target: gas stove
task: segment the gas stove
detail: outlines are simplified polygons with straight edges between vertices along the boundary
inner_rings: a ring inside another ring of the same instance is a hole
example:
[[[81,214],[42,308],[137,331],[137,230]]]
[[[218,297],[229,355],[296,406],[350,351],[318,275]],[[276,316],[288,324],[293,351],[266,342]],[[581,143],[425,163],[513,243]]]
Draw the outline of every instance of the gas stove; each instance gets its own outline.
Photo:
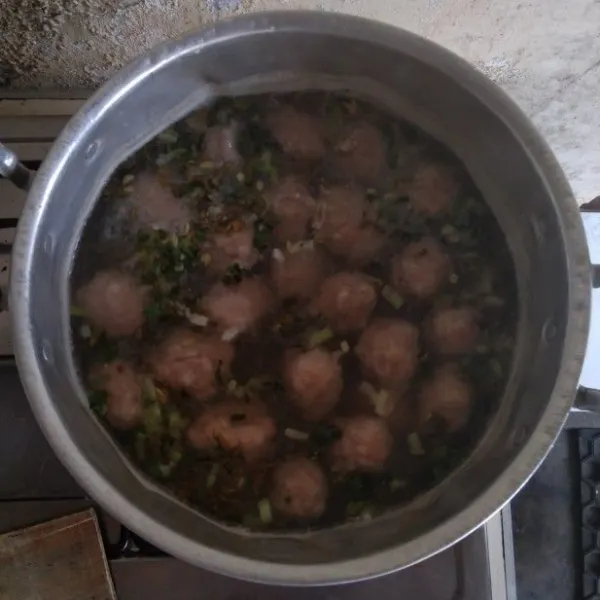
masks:
[[[367,582],[324,588],[277,588],[237,581],[193,567],[166,555],[120,524],[93,502],[64,469],[47,444],[31,413],[14,364],[6,299],[10,254],[15,229],[26,195],[6,181],[0,181],[0,425],[0,533],[89,507],[95,507],[100,521],[105,548],[119,600],[127,600],[140,597],[175,600],[197,599],[200,595],[218,600],[235,600],[245,598],[279,598],[282,594],[291,599],[356,600],[378,597],[382,599],[401,597],[405,600],[512,600],[517,599],[511,506],[507,507],[495,515],[483,526],[453,547],[414,567]],[[49,94],[43,96],[23,93],[0,99],[0,140],[12,148],[29,168],[36,169],[56,136],[70,117],[82,104],[88,93]],[[600,428],[600,419],[584,409],[573,413],[568,422],[575,427]],[[600,214],[590,214],[585,224],[600,253]],[[600,389],[599,375],[588,360],[581,382],[590,388]],[[528,510],[527,495],[536,482],[536,477],[516,502],[517,517]],[[596,356],[600,356],[600,322],[595,322],[594,329],[599,335],[592,338],[590,347],[598,349]],[[600,321],[600,298],[596,297],[595,320]],[[517,537],[517,548],[526,547]],[[517,522],[517,534],[522,526]]]

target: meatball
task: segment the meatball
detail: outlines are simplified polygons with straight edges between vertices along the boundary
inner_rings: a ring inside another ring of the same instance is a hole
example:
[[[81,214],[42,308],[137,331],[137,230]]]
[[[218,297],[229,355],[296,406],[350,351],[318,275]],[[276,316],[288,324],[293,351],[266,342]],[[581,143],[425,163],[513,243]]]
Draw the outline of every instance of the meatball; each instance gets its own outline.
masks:
[[[206,408],[204,412],[192,422],[187,432],[187,436],[190,443],[196,449],[209,452],[220,449],[238,453],[249,463],[258,461],[269,455],[277,432],[276,424],[273,418],[268,415],[266,407],[258,401],[250,402],[239,400],[226,400]]]
[[[315,230],[315,239],[327,245],[334,245],[338,240],[342,239],[347,235],[347,231],[355,231],[361,227],[366,206],[364,194],[359,188],[350,186],[337,186],[324,191],[319,198],[316,215],[312,225]]]
[[[325,271],[325,263],[322,256],[318,251],[310,248],[289,252],[275,251],[272,262],[272,277],[274,285],[279,297],[283,299],[291,298],[302,299],[309,299],[313,297],[323,280]]]
[[[325,280],[313,305],[314,310],[325,317],[333,328],[341,332],[357,330],[365,326],[377,302],[377,293],[373,282],[365,275],[356,272],[340,272],[330,277]]]
[[[306,458],[292,458],[278,465],[274,471],[272,481],[272,489],[270,495],[271,504],[275,510],[286,516],[301,519],[314,519],[319,517],[325,510],[328,493],[327,481],[323,470],[317,463]]]
[[[240,160],[240,156],[237,149],[236,128],[233,124],[228,126],[213,126],[207,129],[205,134],[204,141],[203,154],[206,159],[219,164],[237,164]]]
[[[451,206],[458,191],[458,182],[450,168],[435,164],[424,164],[418,168],[410,185],[408,193],[410,202],[415,211],[427,216],[434,217],[447,211]]]
[[[128,336],[134,334],[144,323],[145,295],[141,287],[135,279],[130,275],[118,270],[106,270],[96,273],[90,281],[77,291],[76,300],[81,309],[90,322],[110,337]]]
[[[451,273],[451,262],[439,243],[434,238],[426,237],[419,241],[408,244],[400,254],[393,257],[391,265],[391,278],[395,287],[419,299],[427,299],[437,293],[448,280]]]
[[[273,136],[286,154],[298,159],[314,160],[322,157],[325,151],[325,145],[317,119],[306,113],[300,111],[289,105],[285,105],[278,108],[269,114],[267,118],[267,124]]]
[[[384,386],[394,387],[402,384],[410,379],[416,371],[418,365],[419,339],[418,329],[413,325],[403,320],[385,319],[378,319],[369,325],[367,329],[363,332],[355,349],[365,374],[374,377]]]
[[[462,374],[458,366],[454,364],[445,364],[435,370],[432,377],[422,385],[419,395],[418,415],[420,424],[424,425],[431,417],[437,417],[444,422],[449,431],[455,431],[464,426],[469,418],[473,393],[471,387]]]
[[[96,367],[92,371],[91,379],[96,386],[106,392],[106,419],[116,430],[127,430],[137,426],[141,422],[143,409],[141,382],[140,377],[130,364],[120,360],[116,360]]]
[[[374,185],[380,182],[386,168],[386,147],[380,132],[372,125],[363,121],[350,126],[345,129],[335,147],[336,154],[333,160],[333,165],[338,174],[349,179],[354,179],[366,185]]]
[[[286,389],[292,403],[299,409],[306,420],[313,421],[318,421],[328,414],[339,401],[343,386],[342,372],[337,358],[329,352],[319,348],[303,353],[291,353],[287,356],[284,367],[284,380]]]
[[[171,387],[184,390],[198,400],[206,400],[215,394],[217,389],[217,370],[224,374],[228,371],[234,356],[234,350],[231,345],[217,337],[197,333],[184,329],[179,329],[169,334],[149,356],[149,363],[157,379]]]
[[[469,307],[439,308],[433,310],[428,319],[425,329],[425,337],[432,351],[443,355],[456,356],[467,354],[475,348],[479,334],[478,318],[475,310]]]
[[[259,257],[259,253],[254,246],[254,233],[253,228],[248,225],[236,231],[217,233],[211,235],[204,247],[204,252],[210,256],[210,262],[209,266],[212,271],[216,273],[224,273],[231,265],[236,264],[245,269],[251,268],[257,261]]]
[[[136,218],[144,226],[168,231],[172,233],[183,231],[189,224],[191,217],[190,211],[182,199],[175,197],[171,191],[161,185],[156,177],[148,173],[143,173],[135,177],[130,197]]]
[[[258,278],[246,278],[237,284],[227,285],[220,283],[215,284],[202,299],[201,306],[206,315],[223,329],[229,332],[234,336],[249,329],[261,319],[270,309],[272,305],[272,294],[268,287]]]
[[[277,218],[278,223],[274,231],[276,238],[281,242],[294,242],[306,239],[308,227],[315,213],[316,203],[306,186],[296,176],[286,176],[270,189],[265,195],[266,202]]]
[[[331,467],[333,471],[345,473],[355,471],[376,472],[382,470],[391,452],[393,444],[393,438],[384,419],[371,416],[358,416],[338,421],[341,432],[341,438],[332,444],[330,450]]]

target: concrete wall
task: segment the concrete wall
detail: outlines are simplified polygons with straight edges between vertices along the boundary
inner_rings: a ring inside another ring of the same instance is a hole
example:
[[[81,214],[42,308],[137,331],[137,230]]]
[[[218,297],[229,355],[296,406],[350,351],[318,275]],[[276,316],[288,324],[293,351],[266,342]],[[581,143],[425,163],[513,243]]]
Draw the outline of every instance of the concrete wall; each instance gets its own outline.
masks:
[[[580,200],[588,200],[600,193],[600,4],[597,0],[203,0],[0,0],[0,84],[18,88],[88,88],[97,86],[119,66],[156,42],[193,30],[213,20],[241,12],[278,8],[301,8],[341,11],[382,20],[411,30],[446,46],[473,63],[510,93],[537,124],[559,157]]]

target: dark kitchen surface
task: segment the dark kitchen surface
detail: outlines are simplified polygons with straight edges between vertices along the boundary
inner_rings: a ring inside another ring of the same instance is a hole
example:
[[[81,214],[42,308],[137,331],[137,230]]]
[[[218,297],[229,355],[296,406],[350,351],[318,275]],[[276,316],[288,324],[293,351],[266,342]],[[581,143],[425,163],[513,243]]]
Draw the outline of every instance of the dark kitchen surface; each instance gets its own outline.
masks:
[[[577,431],[567,430],[561,434],[552,450],[540,468],[511,503],[518,600],[574,600],[580,598],[581,561],[580,554],[580,519],[578,494],[579,484],[579,466],[577,450]]]

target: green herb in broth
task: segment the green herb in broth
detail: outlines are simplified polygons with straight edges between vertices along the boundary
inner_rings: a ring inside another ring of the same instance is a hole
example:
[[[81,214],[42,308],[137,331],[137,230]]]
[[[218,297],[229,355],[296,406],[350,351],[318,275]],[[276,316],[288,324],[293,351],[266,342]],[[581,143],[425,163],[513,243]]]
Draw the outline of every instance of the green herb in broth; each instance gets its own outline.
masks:
[[[220,520],[256,529],[282,530],[327,527],[349,520],[369,519],[408,502],[443,479],[467,457],[495,412],[511,367],[516,318],[515,283],[511,258],[501,231],[463,166],[444,148],[419,130],[354,97],[317,92],[220,100],[207,111],[198,111],[157,136],[116,171],[103,192],[104,202],[126,214],[124,229],[132,234],[120,258],[73,283],[73,336],[91,407],[134,463],[178,498]],[[463,321],[455,320],[450,309],[466,309]],[[171,226],[170,214],[181,217]]]

